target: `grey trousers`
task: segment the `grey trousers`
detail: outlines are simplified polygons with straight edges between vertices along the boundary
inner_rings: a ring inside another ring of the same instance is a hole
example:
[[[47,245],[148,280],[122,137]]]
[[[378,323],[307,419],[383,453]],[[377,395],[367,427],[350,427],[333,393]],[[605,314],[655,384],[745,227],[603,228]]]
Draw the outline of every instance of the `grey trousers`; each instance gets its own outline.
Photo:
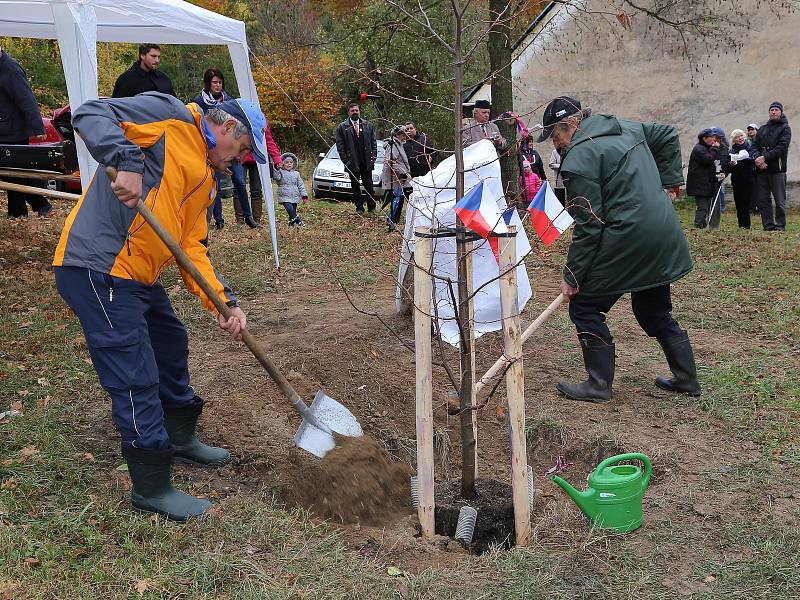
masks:
[[[720,199],[716,196],[695,196],[696,210],[694,221],[694,227],[702,229],[708,227],[712,229],[719,229],[720,221]],[[712,207],[714,203],[714,213],[709,216],[709,212]]]
[[[786,173],[756,172],[755,191],[756,200],[762,220],[764,231],[784,230],[786,225]],[[773,210],[772,201],[773,197],[775,206],[773,219]]]

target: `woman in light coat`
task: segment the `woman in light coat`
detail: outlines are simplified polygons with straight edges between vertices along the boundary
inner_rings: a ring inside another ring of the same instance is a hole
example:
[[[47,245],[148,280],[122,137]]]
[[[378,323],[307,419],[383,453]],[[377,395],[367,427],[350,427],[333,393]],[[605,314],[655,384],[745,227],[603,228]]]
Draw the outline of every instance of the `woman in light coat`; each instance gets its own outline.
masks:
[[[392,131],[392,137],[384,141],[384,149],[385,155],[381,180],[381,184],[384,191],[382,209],[391,204],[390,212],[387,220],[388,231],[395,231],[401,217],[404,201],[412,193],[410,167],[403,145],[407,138],[404,128],[400,126],[395,126]]]

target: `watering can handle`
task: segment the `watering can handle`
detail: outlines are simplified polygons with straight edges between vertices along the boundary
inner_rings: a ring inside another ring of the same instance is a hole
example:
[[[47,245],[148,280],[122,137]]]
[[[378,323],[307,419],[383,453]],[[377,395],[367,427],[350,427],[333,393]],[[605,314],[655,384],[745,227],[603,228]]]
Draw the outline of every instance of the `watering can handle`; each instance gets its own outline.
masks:
[[[617,463],[628,460],[638,460],[643,463],[645,470],[642,485],[643,490],[648,486],[652,473],[652,466],[649,458],[645,454],[639,453],[625,453],[627,454],[616,455],[603,460],[595,469],[598,473],[610,466]]]

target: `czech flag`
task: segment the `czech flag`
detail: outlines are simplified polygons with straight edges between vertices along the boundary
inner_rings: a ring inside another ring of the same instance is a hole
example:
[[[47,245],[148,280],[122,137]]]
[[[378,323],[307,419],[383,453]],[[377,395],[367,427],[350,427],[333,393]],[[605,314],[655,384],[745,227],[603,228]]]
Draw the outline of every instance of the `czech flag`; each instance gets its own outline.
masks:
[[[567,230],[575,222],[559,201],[553,192],[548,182],[544,182],[528,207],[532,224],[537,234],[546,246],[550,246],[560,234]]]
[[[497,261],[499,262],[499,248],[498,239],[489,235],[493,233],[507,233],[508,231],[505,220],[495,200],[484,197],[482,180],[476,185],[454,206],[454,211],[467,228],[475,232],[488,241]]]

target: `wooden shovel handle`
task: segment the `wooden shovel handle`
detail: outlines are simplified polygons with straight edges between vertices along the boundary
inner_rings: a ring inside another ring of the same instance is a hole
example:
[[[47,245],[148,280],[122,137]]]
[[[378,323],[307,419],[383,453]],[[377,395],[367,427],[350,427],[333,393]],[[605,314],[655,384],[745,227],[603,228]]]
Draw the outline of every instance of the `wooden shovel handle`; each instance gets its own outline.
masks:
[[[135,208],[142,217],[156,233],[161,240],[169,249],[182,269],[188,272],[222,315],[228,320],[232,315],[230,309],[190,259],[180,246],[158,220],[149,208],[139,199]],[[299,395],[249,331],[244,329],[241,333],[244,343],[288,399],[296,405],[297,400],[301,400]],[[116,180],[117,170],[107,165],[106,172],[112,182]]]

